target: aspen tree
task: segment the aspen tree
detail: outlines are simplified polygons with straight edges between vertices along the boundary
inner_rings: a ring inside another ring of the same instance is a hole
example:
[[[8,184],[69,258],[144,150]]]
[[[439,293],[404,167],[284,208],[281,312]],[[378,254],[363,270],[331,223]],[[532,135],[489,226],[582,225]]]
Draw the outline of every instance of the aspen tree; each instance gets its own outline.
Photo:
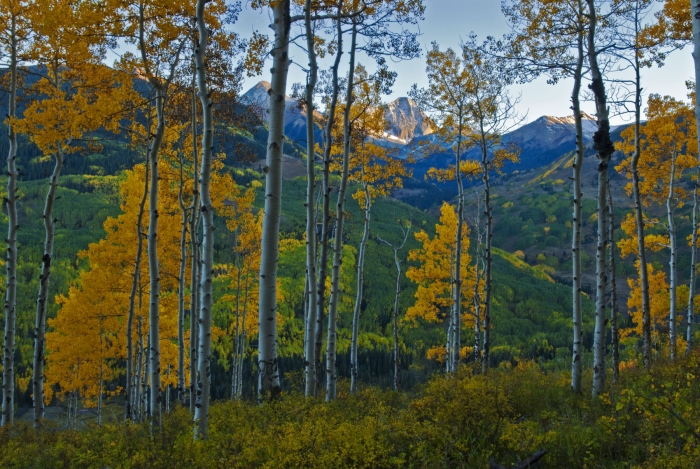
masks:
[[[688,14],[688,0],[666,0],[662,9],[655,13],[657,21],[652,25],[646,28],[645,31],[652,41],[661,42],[670,41],[672,46],[679,49],[691,43],[693,47],[692,55],[694,64],[694,94],[698,96],[698,86],[700,86],[700,3],[690,0],[690,14]],[[692,295],[689,300],[687,315],[689,319],[687,334],[686,353],[690,353],[692,345],[692,330],[690,318],[694,317],[694,308]],[[696,100],[694,101],[695,131],[696,136],[700,145],[700,103]],[[692,258],[690,279],[694,279],[697,258]],[[693,215],[698,211],[697,199],[694,197]],[[695,289],[694,284],[690,284],[690,289],[694,293]],[[696,254],[694,247],[691,255]]]
[[[490,189],[492,173],[500,173],[505,163],[518,163],[518,150],[512,147],[501,146],[501,135],[518,122],[513,110],[515,103],[508,94],[507,86],[511,78],[502,68],[499,60],[485,53],[476,43],[476,36],[471,34],[467,42],[462,44],[462,60],[468,78],[470,99],[467,110],[474,129],[469,145],[478,148],[480,155],[480,167],[479,171],[484,187],[484,213],[486,224],[484,255],[485,259],[484,274],[484,301],[483,322],[482,373],[486,373],[490,365],[491,303],[492,293],[492,254],[493,220]]]
[[[392,320],[393,338],[392,358],[394,371],[392,386],[393,391],[398,391],[400,383],[399,366],[399,330],[398,325],[399,303],[400,292],[401,268],[401,262],[398,255],[405,245],[411,230],[411,224],[410,219],[405,229],[399,219],[399,225],[404,236],[401,244],[393,244],[377,236],[379,241],[389,246],[394,252],[394,259],[397,270],[394,307]]]
[[[205,0],[198,0],[196,4],[196,17],[199,39],[194,52],[196,68],[198,94],[201,103],[203,116],[202,120],[203,128],[201,171],[199,176],[201,205],[199,209],[202,213],[203,229],[202,257],[201,266],[203,274],[200,285],[199,338],[197,381],[198,385],[194,419],[196,423],[195,436],[206,437],[207,433],[210,395],[211,365],[212,291],[213,275],[214,223],[214,210],[210,193],[210,186],[213,149],[213,103],[210,97],[205,59],[207,45],[209,34],[205,17]]]
[[[180,257],[178,281],[178,379],[177,387],[178,401],[181,405],[185,405],[186,394],[185,371],[185,280],[187,265],[187,230],[189,211],[185,204],[183,197],[184,179],[183,162],[184,156],[182,150],[178,151],[179,161],[179,180],[178,201],[181,213]]]
[[[199,276],[200,272],[199,231],[199,224],[201,211],[196,209],[199,205],[198,157],[199,159],[197,140],[197,101],[196,96],[195,71],[192,76],[191,93],[191,129],[193,172],[193,194],[190,209],[190,242],[191,264],[190,304],[190,413],[195,414],[197,365],[199,314]]]
[[[435,225],[436,235],[432,238],[423,230],[414,234],[416,240],[421,243],[422,247],[409,251],[408,261],[419,261],[419,265],[408,266],[406,277],[418,285],[415,295],[416,302],[406,312],[405,319],[415,325],[421,320],[430,323],[437,323],[446,318],[448,331],[455,327],[450,313],[445,315],[445,311],[454,311],[453,303],[455,296],[453,292],[455,274],[456,241],[454,233],[459,225],[458,216],[453,206],[445,202],[441,207],[439,223]],[[460,297],[464,308],[473,302],[471,297],[476,279],[469,253],[469,228],[464,222],[461,227],[461,245],[463,251],[459,265],[462,291]],[[449,351],[455,342],[448,340],[445,347],[434,347],[428,351],[428,358],[450,359]],[[472,319],[463,313],[459,320],[460,325],[465,322],[470,325]]]
[[[314,352],[317,362],[316,395],[320,394],[321,384],[320,374],[324,369],[321,362],[321,351],[323,340],[323,330],[325,310],[328,251],[328,245],[331,234],[330,222],[331,218],[330,207],[330,197],[332,189],[330,182],[331,153],[334,141],[333,129],[336,117],[336,111],[340,86],[338,73],[343,49],[343,37],[341,13],[343,4],[341,0],[338,6],[336,22],[336,50],[335,59],[331,71],[331,92],[328,98],[327,115],[324,131],[324,143],[322,177],[322,192],[323,196],[321,220],[320,254],[318,264],[317,294],[316,303],[317,307],[316,320],[316,328],[314,336]],[[311,336],[307,336],[307,340],[311,340]]]
[[[695,182],[693,204],[693,226],[692,249],[690,284],[690,293],[688,304],[687,320],[688,324],[686,337],[687,343],[686,355],[690,354],[693,338],[692,329],[692,325],[694,321],[694,300],[697,254],[697,237],[698,223],[697,214],[700,209],[697,193],[697,186],[700,182],[700,105],[698,88],[700,85],[700,3],[691,0],[692,35],[693,41],[694,77],[695,86],[694,95],[694,108],[696,143],[698,149],[697,160],[698,171]]]
[[[615,240],[614,236],[615,228],[615,219],[612,193],[608,182],[608,210],[609,214],[608,233],[609,260],[610,302],[611,346],[611,358],[613,374],[613,383],[617,385],[619,378],[619,329],[618,316],[615,255]]]
[[[17,130],[30,135],[30,139],[48,157],[54,157],[54,168],[50,177],[42,215],[45,233],[35,319],[32,388],[35,427],[39,427],[44,415],[44,380],[46,319],[53,254],[55,223],[53,210],[56,202],[56,193],[66,156],[80,149],[73,143],[89,132],[101,128],[111,131],[117,131],[122,102],[128,97],[131,89],[130,80],[119,72],[105,67],[101,62],[105,41],[105,34],[96,30],[109,12],[98,14],[87,5],[57,0],[43,0],[27,11],[36,37],[28,54],[28,60],[38,63],[40,78],[33,86],[33,92],[40,98],[33,101],[25,108],[24,118],[17,122]],[[53,21],[57,17],[62,17],[62,22]]]
[[[155,110],[155,128],[148,143],[150,162],[149,215],[147,254],[149,269],[149,368],[150,378],[149,415],[152,422],[160,426],[161,422],[161,350],[160,327],[160,302],[161,278],[157,252],[158,248],[159,210],[158,193],[160,152],[167,126],[166,122],[167,104],[171,92],[171,88],[186,40],[187,21],[192,15],[192,10],[181,4],[167,0],[139,0],[139,3],[129,4],[127,14],[130,21],[126,28],[130,41],[137,46],[139,53],[134,59],[133,64],[147,83],[149,88],[149,105]],[[126,66],[133,65],[127,61]]]
[[[675,220],[675,208],[683,205],[688,192],[678,183],[684,171],[697,166],[695,155],[696,147],[695,127],[691,124],[692,116],[690,106],[673,98],[650,95],[648,102],[647,114],[649,119],[641,128],[639,141],[640,155],[638,162],[638,172],[643,179],[639,189],[643,204],[647,205],[652,201],[665,206],[667,220],[665,224],[668,233],[666,245],[670,250],[669,265],[669,342],[671,359],[675,358],[676,352],[677,306],[677,232]],[[623,149],[628,149],[632,142],[631,132],[626,129],[623,133]],[[624,172],[632,163],[629,157],[617,169]],[[631,192],[628,184],[627,191]]]
[[[312,0],[305,0],[304,9],[304,24],[306,37],[309,66],[304,98],[306,111],[307,165],[307,189],[306,210],[307,214],[306,231],[306,292],[308,300],[305,312],[305,334],[304,353],[305,375],[305,396],[310,397],[314,396],[316,385],[316,361],[314,333],[316,328],[317,298],[315,293],[316,271],[316,239],[316,219],[314,202],[315,184],[315,155],[316,151],[314,136],[315,127],[314,114],[315,108],[314,104],[315,90],[318,79],[318,65],[316,55],[315,33],[311,20]]]
[[[289,55],[289,46],[291,21],[289,0],[280,0],[269,3],[273,21],[271,26],[274,32],[273,48],[270,54],[273,60],[271,71],[271,86],[268,92],[270,98],[269,121],[269,133],[267,147],[266,163],[263,170],[266,176],[265,189],[265,202],[262,237],[262,250],[260,267],[259,336],[258,363],[258,399],[276,398],[281,393],[279,367],[277,352],[277,337],[276,322],[277,306],[276,301],[279,230],[282,190],[281,168],[284,140],[284,121],[287,74],[290,62]]]
[[[129,300],[129,308],[127,321],[126,340],[127,341],[126,348],[127,352],[126,363],[126,384],[125,415],[126,419],[135,419],[135,413],[133,396],[134,392],[132,388],[134,382],[133,377],[133,322],[135,313],[135,309],[136,298],[139,287],[143,248],[143,235],[142,228],[144,211],[148,193],[149,176],[150,162],[146,158],[145,167],[145,176],[143,184],[143,194],[140,200],[136,222],[136,239],[137,247],[134,262],[134,267],[132,278],[131,290]],[[138,390],[138,384],[135,384],[136,389]]]
[[[357,289],[353,312],[352,331],[350,351],[351,393],[357,392],[358,370],[358,349],[359,325],[364,283],[364,259],[369,236],[372,202],[377,197],[388,195],[393,189],[402,187],[402,178],[410,175],[402,160],[392,156],[391,151],[372,142],[371,138],[381,136],[386,126],[383,108],[380,101],[381,81],[376,77],[370,77],[364,67],[358,65],[356,72],[356,96],[351,109],[352,146],[353,150],[350,156],[348,179],[361,185],[352,196],[359,204],[364,213],[363,232],[358,252],[357,265]]]
[[[376,75],[380,80],[382,91],[388,92],[395,78],[395,73],[388,71],[386,64],[386,56],[399,60],[417,57],[421,53],[415,34],[402,26],[408,24],[415,24],[422,16],[424,8],[420,0],[413,0],[406,2],[396,2],[389,0],[380,0],[369,3],[353,1],[348,7],[348,21],[350,25],[350,42],[348,79],[346,85],[345,108],[343,114],[343,134],[342,167],[336,210],[336,219],[333,261],[328,319],[328,334],[326,356],[326,401],[336,399],[336,383],[337,379],[336,360],[337,334],[336,330],[337,314],[340,291],[340,279],[343,251],[342,245],[345,198],[349,174],[350,154],[352,150],[352,127],[351,110],[355,97],[354,88],[356,84],[354,75],[356,54],[358,50],[375,59],[378,68]],[[365,42],[358,44],[358,37],[363,38]]]
[[[3,343],[2,412],[0,419],[0,426],[12,424],[14,419],[14,385],[15,381],[14,366],[17,307],[17,263],[18,259],[17,236],[19,225],[17,213],[17,185],[18,171],[16,166],[17,144],[17,135],[14,122],[17,118],[18,62],[20,62],[23,43],[28,39],[28,26],[24,17],[28,4],[21,1],[7,0],[0,3],[0,20],[7,26],[0,37],[3,53],[9,58],[8,71],[10,77],[8,97],[7,123],[9,148],[6,160],[7,169],[6,202],[8,219],[7,246],[5,261],[6,272],[5,311],[5,322]]]
[[[452,288],[452,309],[448,326],[447,347],[451,353],[447,355],[446,364],[448,373],[454,371],[459,363],[462,305],[463,278],[461,269],[456,267],[462,265],[462,257],[465,249],[462,245],[462,235],[464,224],[464,193],[463,178],[475,175],[479,168],[476,164],[470,161],[463,161],[463,154],[467,148],[465,136],[469,133],[468,108],[471,98],[471,78],[466,70],[466,66],[451,48],[441,52],[438,44],[433,42],[432,49],[428,52],[426,70],[430,84],[428,88],[419,90],[414,85],[411,94],[421,108],[434,114],[434,121],[438,128],[437,132],[441,140],[452,147],[455,157],[455,163],[446,170],[430,169],[428,174],[441,181],[452,180],[457,181],[457,225],[455,229],[454,276]]]
[[[646,257],[645,238],[644,233],[645,229],[640,187],[640,174],[638,170],[641,150],[640,133],[642,101],[641,68],[651,66],[651,61],[646,55],[657,53],[658,41],[649,42],[645,37],[643,22],[653,3],[648,0],[632,0],[628,2],[618,2],[622,10],[617,16],[617,22],[614,33],[617,42],[614,55],[616,59],[624,64],[622,68],[630,68],[634,74],[633,83],[634,89],[631,93],[633,101],[634,124],[634,134],[635,144],[632,153],[631,163],[629,169],[632,180],[632,190],[635,206],[636,226],[639,231],[637,235],[638,245],[638,258],[640,266],[640,283],[642,294],[642,315],[646,320],[646,325],[643,330],[643,358],[645,369],[649,369],[651,362],[651,334],[650,327],[648,266]]]
[[[700,163],[693,181],[693,196],[692,219],[692,233],[690,237],[691,255],[691,259],[689,281],[689,293],[686,320],[687,324],[686,335],[686,349],[685,353],[687,357],[692,350],[693,338],[694,308],[697,255],[698,233],[698,186],[700,178]]]
[[[580,393],[582,388],[582,312],[581,261],[582,193],[581,180],[584,152],[582,117],[580,106],[580,95],[585,57],[584,44],[586,17],[583,7],[583,0],[562,0],[556,1],[524,0],[507,3],[501,8],[514,31],[504,37],[503,43],[495,43],[495,51],[517,66],[516,73],[521,80],[529,81],[543,73],[547,75],[549,83],[555,83],[564,78],[573,77],[571,98],[576,134],[576,155],[572,164],[573,213],[572,218],[572,313],[573,319],[572,364],[572,390]]]
[[[604,389],[606,369],[605,364],[605,336],[606,318],[605,303],[607,280],[606,250],[607,234],[607,198],[606,194],[609,162],[615,148],[610,137],[610,131],[609,112],[603,74],[599,66],[598,59],[600,52],[598,44],[598,14],[595,0],[586,0],[589,18],[587,36],[587,52],[591,81],[590,88],[594,97],[598,129],[593,136],[593,143],[599,160],[598,173],[597,212],[598,222],[596,262],[596,309],[593,352],[594,360],[593,395],[599,395]]]
[[[334,400],[336,396],[337,373],[336,364],[337,330],[336,332],[338,305],[340,290],[340,273],[342,261],[343,246],[342,242],[343,228],[345,216],[344,211],[345,198],[349,173],[349,162],[351,147],[351,110],[354,97],[356,44],[357,38],[357,20],[353,16],[351,23],[349,62],[349,68],[346,91],[345,107],[343,111],[343,149],[341,177],[336,207],[335,235],[333,246],[334,251],[331,280],[331,288],[328,315],[328,331],[326,357],[326,401]]]
[[[260,241],[262,217],[262,210],[256,216],[253,212],[253,203],[255,199],[256,187],[252,186],[245,191],[232,197],[235,213],[227,222],[227,227],[234,236],[233,248],[236,262],[231,266],[227,266],[227,275],[230,279],[232,288],[236,294],[226,295],[220,301],[235,303],[235,321],[233,331],[232,369],[231,398],[242,398],[243,362],[246,352],[246,337],[255,335],[258,331],[258,320],[253,310],[258,302],[258,286],[255,280],[258,275],[260,256]]]

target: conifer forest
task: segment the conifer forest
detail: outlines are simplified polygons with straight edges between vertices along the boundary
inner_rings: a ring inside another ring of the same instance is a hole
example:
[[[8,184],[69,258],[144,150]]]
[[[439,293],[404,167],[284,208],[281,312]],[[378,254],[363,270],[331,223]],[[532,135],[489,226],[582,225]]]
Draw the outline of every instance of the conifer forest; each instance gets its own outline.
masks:
[[[0,150],[6,168],[0,173],[2,257],[0,468],[700,468],[700,153],[700,2],[684,0],[169,0],[0,0]]]

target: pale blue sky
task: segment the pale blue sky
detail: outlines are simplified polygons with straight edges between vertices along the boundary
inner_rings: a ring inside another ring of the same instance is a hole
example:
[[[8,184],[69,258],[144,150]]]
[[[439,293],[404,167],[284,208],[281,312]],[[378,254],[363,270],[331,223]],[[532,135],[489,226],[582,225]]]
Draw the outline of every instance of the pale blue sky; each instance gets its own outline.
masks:
[[[483,40],[487,35],[500,36],[507,31],[507,24],[501,12],[499,0],[427,0],[425,19],[419,25],[422,36],[418,39],[425,49],[435,40],[444,48],[458,46],[461,38],[466,37],[472,30]],[[527,113],[527,121],[532,121],[543,115],[564,116],[570,114],[570,103],[571,81],[565,80],[554,86],[548,85],[543,78],[529,84],[512,87],[512,93],[522,95],[517,110],[522,115]],[[651,68],[643,71],[643,85],[646,95],[653,93],[672,96],[679,99],[685,99],[687,94],[685,81],[693,78],[693,65],[690,46],[671,54],[663,68]],[[386,97],[387,102],[405,95],[414,82],[423,87],[427,84],[425,73],[425,61],[422,57],[413,61],[395,63],[390,66],[398,75],[393,94]],[[239,21],[233,28],[246,37],[255,29],[267,34],[271,32],[268,26],[270,22],[267,11],[253,11],[246,9],[241,15]],[[304,81],[304,74],[297,65],[290,68],[289,83]],[[262,76],[247,79],[245,89],[262,80],[270,80],[268,66]],[[299,49],[291,50],[292,59],[306,65],[304,53]],[[583,110],[593,115],[594,109],[593,103],[583,103]],[[613,120],[614,125],[625,122],[619,117]]]

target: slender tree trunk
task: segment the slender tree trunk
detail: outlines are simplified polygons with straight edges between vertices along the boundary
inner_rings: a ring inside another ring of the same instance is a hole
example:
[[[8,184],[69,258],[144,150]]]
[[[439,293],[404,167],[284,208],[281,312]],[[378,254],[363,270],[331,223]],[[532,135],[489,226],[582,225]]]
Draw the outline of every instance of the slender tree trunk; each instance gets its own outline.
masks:
[[[371,212],[371,197],[368,184],[365,184],[365,211],[363,236],[360,245],[357,262],[357,290],[353,314],[350,361],[351,375],[350,393],[357,393],[358,371],[358,349],[359,327],[360,313],[363,293],[364,267],[364,260],[369,233]]]
[[[311,0],[305,0],[305,29],[307,41],[307,52],[309,60],[309,68],[305,93],[306,108],[307,142],[307,198],[306,202],[307,214],[306,239],[306,293],[307,301],[305,313],[305,397],[311,397],[315,396],[317,374],[316,367],[315,340],[317,308],[317,295],[313,292],[316,281],[316,221],[314,201],[315,197],[315,174],[314,107],[314,96],[318,73],[318,68],[314,43],[315,37],[311,20],[311,14],[312,4]]]
[[[597,293],[596,298],[596,312],[593,349],[594,355],[594,394],[603,393],[606,375],[605,358],[606,347],[605,343],[606,327],[607,323],[606,312],[607,268],[606,262],[607,240],[607,181],[607,163],[604,169],[599,169],[598,207],[598,238],[596,260]]]
[[[648,272],[645,243],[645,227],[640,187],[640,177],[638,169],[638,165],[641,153],[640,131],[641,121],[642,95],[639,55],[635,53],[635,112],[634,133],[635,149],[631,161],[631,168],[634,205],[635,203],[635,216],[637,231],[637,249],[638,253],[640,282],[642,297],[642,330],[643,352],[643,368],[648,371],[651,367],[651,351],[652,347],[651,330],[650,302]],[[638,35],[638,21],[635,21],[635,34]]]
[[[485,259],[484,277],[485,281],[484,296],[483,329],[482,364],[482,373],[486,374],[490,366],[490,334],[492,283],[492,245],[493,225],[492,210],[490,196],[490,184],[488,154],[484,128],[483,121],[480,125],[482,158],[481,164],[482,178],[484,185],[484,206],[486,222]]]
[[[336,226],[334,244],[334,253],[331,282],[331,295],[329,303],[327,351],[326,356],[326,401],[334,400],[336,396],[337,373],[336,364],[337,331],[336,333],[338,305],[340,293],[340,271],[342,263],[342,239],[344,220],[344,207],[349,171],[349,160],[351,140],[350,112],[353,99],[356,39],[357,33],[357,28],[354,18],[351,39],[348,79],[346,94],[346,106],[344,112],[344,133],[342,171],[336,209]]]
[[[463,280],[461,274],[462,246],[462,234],[464,223],[464,191],[461,171],[460,171],[463,124],[463,111],[460,106],[459,114],[455,174],[455,178],[457,182],[458,190],[457,227],[457,231],[455,235],[455,253],[454,274],[452,316],[451,336],[452,340],[450,347],[452,353],[448,358],[450,361],[450,368],[452,372],[456,371],[460,360],[461,339],[462,293],[462,284]]]
[[[573,341],[572,360],[572,378],[571,385],[574,392],[578,393],[582,392],[582,360],[583,356],[582,333],[582,317],[581,260],[582,199],[581,174],[585,150],[583,139],[582,119],[580,107],[580,92],[584,57],[583,42],[583,31],[579,30],[577,37],[578,60],[574,74],[574,86],[572,92],[572,106],[574,114],[576,131],[576,154],[573,166],[573,199],[572,256]],[[582,0],[578,0],[578,6],[579,16],[583,15]]]
[[[44,389],[45,337],[46,319],[49,283],[53,257],[53,251],[55,224],[53,213],[59,177],[64,163],[64,153],[59,143],[55,156],[55,166],[51,176],[42,217],[44,221],[45,232],[44,253],[42,258],[34,335],[33,379],[34,427],[39,428],[40,420],[44,418],[45,413],[44,400]]]
[[[125,414],[125,419],[135,419],[133,406],[136,401],[133,398],[134,390],[132,389],[133,381],[133,322],[134,318],[136,297],[138,292],[143,248],[143,240],[142,225],[145,208],[145,203],[148,195],[150,164],[149,152],[147,148],[147,155],[145,163],[144,190],[140,201],[136,224],[137,244],[129,303],[129,309],[127,321],[126,340],[127,353],[126,374],[126,396],[125,401],[126,405]],[[138,393],[138,384],[136,387]]]
[[[697,234],[698,228],[698,186],[700,179],[700,167],[698,167],[698,173],[694,184],[693,199],[693,204],[691,246],[691,266],[689,278],[689,293],[687,315],[686,348],[686,355],[689,355],[692,348],[693,336],[694,308],[696,269],[697,257],[697,246],[698,238]]]
[[[211,345],[213,268],[214,230],[214,210],[210,194],[211,169],[213,148],[213,104],[210,98],[205,60],[206,51],[209,34],[205,23],[205,8],[206,0],[196,0],[196,17],[199,35],[199,42],[195,50],[195,56],[198,93],[202,107],[203,125],[202,156],[200,178],[201,215],[203,223],[202,261],[201,262],[202,276],[200,288],[199,340],[197,394],[194,419],[197,424],[195,436],[207,437],[211,379]]]
[[[237,375],[237,382],[236,395],[239,400],[242,396],[243,376],[243,365],[245,354],[246,333],[245,328],[245,323],[247,315],[248,299],[249,287],[248,280],[248,276],[245,277],[245,289],[242,319],[242,324],[239,345],[238,358]]]
[[[196,71],[192,77],[192,109],[191,122],[192,126],[193,168],[193,197],[190,209],[191,214],[190,225],[191,265],[190,294],[190,412],[194,414],[197,388],[197,364],[199,312],[199,274],[200,270],[199,241],[199,222],[201,212],[199,208],[198,153],[197,138],[197,103],[195,77]]]
[[[104,363],[103,338],[103,329],[102,325],[103,321],[103,317],[101,315],[99,318],[100,328],[99,332],[100,344],[100,358],[99,381],[98,403],[97,412],[97,425],[101,427],[102,419],[103,380],[104,372],[103,367]]]
[[[597,395],[604,390],[606,369],[605,364],[605,334],[606,320],[605,301],[607,281],[606,250],[607,236],[606,232],[607,212],[606,194],[609,164],[611,156],[615,149],[610,137],[610,127],[606,93],[602,74],[599,68],[597,58],[598,53],[595,42],[596,37],[597,17],[594,0],[587,0],[589,15],[589,20],[587,40],[588,44],[587,50],[591,75],[591,84],[589,85],[595,99],[598,129],[593,136],[594,147],[598,153],[599,165],[598,170],[599,178],[597,214],[598,218],[598,241],[596,259],[597,292],[596,303],[596,316],[594,336],[594,373],[593,394]]]
[[[668,228],[670,243],[669,273],[670,289],[669,293],[670,297],[669,334],[670,360],[676,359],[676,336],[677,284],[677,249],[676,230],[674,218],[674,211],[675,205],[673,200],[675,188],[675,176],[676,154],[674,150],[671,160],[671,169],[669,181],[669,189],[666,203],[668,222]]]
[[[277,306],[276,302],[279,229],[282,192],[282,181],[281,177],[284,135],[285,98],[288,68],[290,63],[288,55],[290,24],[290,0],[283,0],[271,6],[273,19],[274,47],[271,53],[273,60],[271,86],[268,92],[270,96],[269,125],[269,134],[266,159],[265,203],[262,234],[262,248],[260,269],[259,306],[259,334],[258,367],[259,371],[258,392],[258,399],[276,398],[281,393],[279,366],[277,354],[277,337],[276,322]]]
[[[8,99],[8,132],[9,150],[7,160],[7,193],[6,198],[8,221],[6,260],[5,324],[4,333],[3,357],[2,400],[2,416],[0,420],[0,426],[12,424],[14,419],[14,362],[16,331],[16,298],[17,282],[16,275],[18,254],[17,245],[17,234],[19,227],[17,212],[17,184],[18,172],[16,167],[17,138],[13,122],[16,118],[17,76],[17,55],[16,16],[12,14],[9,27],[10,45],[10,87]]]
[[[394,254],[395,262],[397,269],[397,276],[395,292],[395,298],[393,320],[393,361],[394,369],[393,390],[398,392],[400,383],[399,362],[399,347],[398,324],[398,316],[400,292],[401,266],[398,256],[398,250],[394,249]]]
[[[149,215],[148,250],[150,295],[149,312],[149,351],[150,393],[149,414],[153,423],[161,427],[161,398],[160,389],[161,385],[160,326],[160,269],[157,248],[158,237],[159,197],[159,154],[165,132],[165,117],[164,113],[165,99],[165,90],[160,87],[156,87],[156,102],[157,126],[150,149],[151,177],[149,192]]]
[[[142,410],[141,402],[142,402],[141,382],[143,369],[142,365],[143,363],[143,345],[142,322],[142,317],[139,315],[137,323],[137,337],[138,339],[136,349],[137,349],[136,358],[137,359],[134,385],[135,389],[133,392],[133,400],[132,404],[133,408],[132,412],[134,420],[139,421],[141,420]]]
[[[240,298],[241,290],[241,281],[242,271],[240,263],[240,254],[237,254],[236,265],[237,272],[236,287],[236,315],[233,342],[232,372],[231,391],[231,399],[236,399],[236,392],[238,385],[237,378],[238,380],[238,354],[240,338],[241,314],[241,302]],[[236,239],[234,246],[239,242]]]
[[[150,374],[151,366],[150,354],[151,346],[151,337],[149,332],[146,338],[146,347],[144,350],[144,374],[142,380],[142,407],[143,417],[148,417],[151,415],[150,396],[149,390],[151,386],[151,372]]]
[[[610,273],[610,309],[611,315],[610,319],[611,325],[611,358],[613,374],[613,383],[617,385],[619,378],[619,340],[618,317],[616,281],[615,244],[614,231],[615,233],[615,221],[613,201],[609,183],[608,184],[608,196],[609,216],[608,233]]]
[[[696,135],[700,149],[700,99],[696,99],[700,94],[700,2],[690,0],[690,8],[692,23],[693,45],[694,46],[692,55],[694,62],[695,90],[696,97],[694,115],[695,113]],[[698,169],[696,185],[694,192],[694,207],[693,217],[694,221],[693,240],[691,270],[692,268],[688,314],[687,347],[686,354],[689,354],[692,346],[692,326],[694,318],[694,313],[693,300],[695,289],[695,270],[697,251],[697,213],[698,209],[697,196],[697,184],[700,183],[700,155],[698,155]]]
[[[185,284],[187,257],[187,241],[186,237],[187,233],[188,211],[184,203],[183,196],[184,177],[183,170],[183,156],[180,152],[180,162],[179,172],[180,182],[178,194],[178,200],[181,212],[180,258],[178,284],[178,392],[178,401],[181,405],[185,405],[186,395],[185,370]]]
[[[323,328],[325,316],[325,306],[328,254],[330,231],[330,196],[332,189],[330,185],[330,175],[331,153],[333,141],[332,131],[335,120],[335,113],[339,92],[339,79],[338,72],[343,51],[342,26],[340,17],[336,21],[337,33],[337,53],[331,70],[332,76],[332,90],[327,113],[327,120],[324,132],[324,145],[322,184],[323,199],[322,210],[320,253],[317,288],[317,306],[315,340],[315,354],[317,361],[317,378],[316,395],[321,394],[323,367],[321,353],[323,339]],[[342,5],[342,0],[338,6],[338,16],[340,16]]]

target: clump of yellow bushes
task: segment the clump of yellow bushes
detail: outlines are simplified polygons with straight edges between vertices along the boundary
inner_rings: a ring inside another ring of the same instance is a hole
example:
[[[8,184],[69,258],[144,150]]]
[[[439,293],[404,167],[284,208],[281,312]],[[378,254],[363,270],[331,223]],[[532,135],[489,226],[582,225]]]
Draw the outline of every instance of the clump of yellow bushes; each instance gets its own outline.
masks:
[[[76,431],[48,428],[39,432],[24,424],[0,430],[0,468],[277,468],[486,468],[492,460],[507,467],[541,449],[547,450],[543,467],[592,468],[683,468],[696,467],[700,457],[698,434],[700,427],[700,355],[673,364],[657,363],[650,374],[631,368],[625,370],[619,384],[610,387],[604,395],[593,399],[587,389],[582,395],[571,394],[568,373],[544,373],[537,364],[524,362],[513,368],[493,370],[486,376],[472,373],[466,365],[453,377],[437,376],[413,393],[397,393],[368,388],[329,404],[292,393],[277,402],[261,405],[234,401],[218,402],[211,409],[209,439],[194,441],[190,413],[181,407],[163,418],[163,429],[151,431],[148,425],[108,425]]]

